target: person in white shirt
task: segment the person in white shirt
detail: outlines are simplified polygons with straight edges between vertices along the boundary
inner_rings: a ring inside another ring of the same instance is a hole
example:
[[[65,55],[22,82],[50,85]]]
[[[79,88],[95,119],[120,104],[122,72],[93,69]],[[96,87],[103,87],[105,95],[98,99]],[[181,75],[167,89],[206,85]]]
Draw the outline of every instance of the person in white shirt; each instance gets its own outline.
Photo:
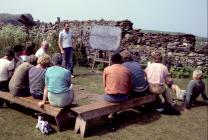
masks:
[[[48,46],[49,46],[47,41],[43,40],[45,41],[42,41],[41,46],[37,51],[35,54],[35,56],[39,58],[40,57],[46,54],[47,50],[48,50]]]
[[[74,46],[72,38],[73,34],[70,30],[69,32],[69,23],[65,23],[64,25],[64,29],[59,33],[59,37],[58,42],[59,48],[63,58],[63,67],[69,70],[70,70],[71,74],[72,79],[74,77],[73,74],[73,50],[74,52],[73,48],[75,45]]]
[[[13,59],[15,55],[13,50],[12,49],[8,49],[5,56],[4,57],[0,59],[0,91],[9,91],[8,87],[9,81],[10,80],[8,68],[10,64],[12,59]]]

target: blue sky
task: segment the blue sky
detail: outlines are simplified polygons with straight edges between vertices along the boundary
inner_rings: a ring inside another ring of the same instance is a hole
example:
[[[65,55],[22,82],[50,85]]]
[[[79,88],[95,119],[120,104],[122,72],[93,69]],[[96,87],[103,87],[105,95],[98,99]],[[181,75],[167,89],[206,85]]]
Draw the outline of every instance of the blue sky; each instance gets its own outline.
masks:
[[[39,19],[46,22],[55,22],[57,17],[61,17],[61,20],[65,19],[72,20],[82,20],[95,19],[99,20],[103,18],[103,19],[108,20],[120,20],[127,19],[131,20],[134,24],[134,28],[149,30],[169,31],[190,33],[195,35],[204,37],[208,37],[207,18],[207,0],[0,0],[0,13],[11,13],[13,14],[30,13],[32,14],[35,20]]]

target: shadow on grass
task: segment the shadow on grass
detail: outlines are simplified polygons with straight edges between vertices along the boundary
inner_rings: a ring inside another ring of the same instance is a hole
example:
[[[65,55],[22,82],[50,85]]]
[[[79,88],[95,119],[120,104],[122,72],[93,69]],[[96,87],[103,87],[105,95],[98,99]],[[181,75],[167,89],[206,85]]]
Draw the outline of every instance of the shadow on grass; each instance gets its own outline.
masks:
[[[127,126],[132,125],[142,125],[140,126],[151,123],[158,120],[161,116],[160,113],[153,111],[155,112],[147,112],[143,113],[136,110],[131,109],[129,110],[123,111],[119,113],[118,112],[116,123],[118,126],[118,130],[125,129]],[[99,120],[90,121],[91,123],[87,130],[86,134],[87,138],[89,136],[101,136],[108,133],[109,133],[113,132],[107,129],[107,123],[106,119],[101,119],[101,121],[99,117]]]
[[[20,105],[13,103],[9,103],[11,104],[5,105],[1,108],[9,108],[17,111],[26,115],[31,116],[31,117],[36,119],[38,123],[38,117],[39,115],[42,116],[44,121],[48,121],[51,126],[53,131],[49,134],[51,135],[57,132],[58,132],[58,127],[56,126],[56,122],[54,117],[51,116],[37,111]],[[75,118],[70,118],[70,120],[64,123],[67,123],[64,126],[64,127],[62,131],[71,130],[75,129],[74,128],[75,122]],[[73,107],[78,106],[77,104],[74,104]],[[65,111],[64,109],[63,111]]]

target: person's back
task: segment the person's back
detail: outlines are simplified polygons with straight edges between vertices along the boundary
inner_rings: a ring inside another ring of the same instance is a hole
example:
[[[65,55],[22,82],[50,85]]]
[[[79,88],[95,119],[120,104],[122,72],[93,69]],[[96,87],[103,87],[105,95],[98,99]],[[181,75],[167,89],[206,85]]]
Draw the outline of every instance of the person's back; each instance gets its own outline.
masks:
[[[71,75],[70,71],[62,67],[61,66],[62,62],[62,58],[61,54],[57,53],[54,53],[52,57],[52,62],[54,66],[51,67],[47,69],[45,76],[45,86],[43,99],[38,105],[41,107],[43,107],[45,103],[47,98],[48,98],[49,103],[53,106],[62,107],[68,106],[68,105],[72,104],[74,97],[73,91],[71,85]]]
[[[156,63],[154,62],[152,63],[148,66],[147,67],[145,70],[148,82],[154,84],[164,85],[165,84],[165,80],[166,78],[169,74],[167,67],[161,63]]]
[[[45,79],[47,82],[48,87],[48,91],[54,93],[59,94],[57,93],[67,92],[69,89],[70,84],[71,86],[70,75],[70,71],[64,68],[57,66],[53,66],[49,68],[48,68],[46,72]]]
[[[29,82],[30,92],[33,97],[38,99],[42,99],[43,98],[43,94],[45,85],[45,75],[46,69],[50,64],[50,56],[48,55],[42,55],[44,56],[39,57],[37,61],[37,65],[33,67],[29,70]]]
[[[8,49],[5,56],[4,57],[0,59],[0,91],[9,91],[8,86],[10,78],[8,69],[10,64],[11,64],[11,61],[14,57],[14,51],[13,51],[10,49]]]
[[[25,62],[21,64],[21,65],[17,67],[9,83],[9,89],[11,94],[18,96],[25,96],[29,95],[29,80],[28,75],[29,69],[33,67],[33,64],[35,64],[37,60],[37,56],[36,58],[33,54],[33,56],[28,57],[28,62]]]
[[[124,50],[121,54],[123,58],[123,63],[122,65],[126,67],[129,71],[131,73],[132,83],[132,89],[130,94],[133,96],[140,96],[145,95],[147,94],[148,84],[147,80],[145,78],[145,74],[143,69],[138,62],[133,61],[132,57],[130,52],[126,50]]]
[[[31,95],[33,95],[33,97],[40,99],[42,99],[43,92],[45,84],[45,74],[46,70],[43,68],[38,68],[36,66],[32,67],[29,71],[29,86]]]
[[[0,61],[0,82],[3,81],[7,81],[9,79],[8,68],[8,67],[11,62],[11,61],[8,60],[4,58],[1,58]]]
[[[111,102],[122,102],[128,100],[128,95],[131,89],[131,75],[127,68],[122,65],[122,58],[120,54],[116,53],[117,54],[112,55],[111,59],[112,65],[105,68],[103,74],[103,83],[105,90],[105,100]]]
[[[166,82],[166,81],[169,77],[170,76],[167,68],[163,63],[162,65],[162,57],[161,52],[158,51],[153,54],[153,56],[154,62],[148,65],[145,70],[146,76],[149,83],[149,91],[150,93],[159,94],[157,95],[162,94],[163,98],[164,96],[165,104],[170,105],[174,105],[174,103],[170,94],[167,90],[165,86]]]
[[[10,65],[8,67],[9,75],[10,79],[13,75],[16,68],[23,62],[20,56],[20,55],[22,51],[24,46],[20,45],[15,45],[13,48],[15,55],[15,56],[11,61]]]
[[[116,94],[121,93],[126,94],[130,92],[131,78],[130,74],[127,68],[126,68],[120,64],[114,64],[111,66],[107,67],[104,69],[105,81],[105,92],[111,94]]]

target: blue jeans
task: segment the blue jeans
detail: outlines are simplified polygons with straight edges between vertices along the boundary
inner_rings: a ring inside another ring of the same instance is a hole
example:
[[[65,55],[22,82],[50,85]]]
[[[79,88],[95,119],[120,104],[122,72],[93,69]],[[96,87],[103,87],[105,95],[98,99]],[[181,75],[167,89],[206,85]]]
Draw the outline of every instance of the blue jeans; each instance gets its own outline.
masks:
[[[73,76],[73,48],[71,47],[67,47],[69,48],[62,48],[64,49],[64,53],[62,54],[63,60],[63,64],[62,62],[63,67],[69,70],[70,70],[70,71]]]
[[[118,103],[123,102],[128,100],[128,94],[105,94],[104,98],[106,101],[114,103]]]

